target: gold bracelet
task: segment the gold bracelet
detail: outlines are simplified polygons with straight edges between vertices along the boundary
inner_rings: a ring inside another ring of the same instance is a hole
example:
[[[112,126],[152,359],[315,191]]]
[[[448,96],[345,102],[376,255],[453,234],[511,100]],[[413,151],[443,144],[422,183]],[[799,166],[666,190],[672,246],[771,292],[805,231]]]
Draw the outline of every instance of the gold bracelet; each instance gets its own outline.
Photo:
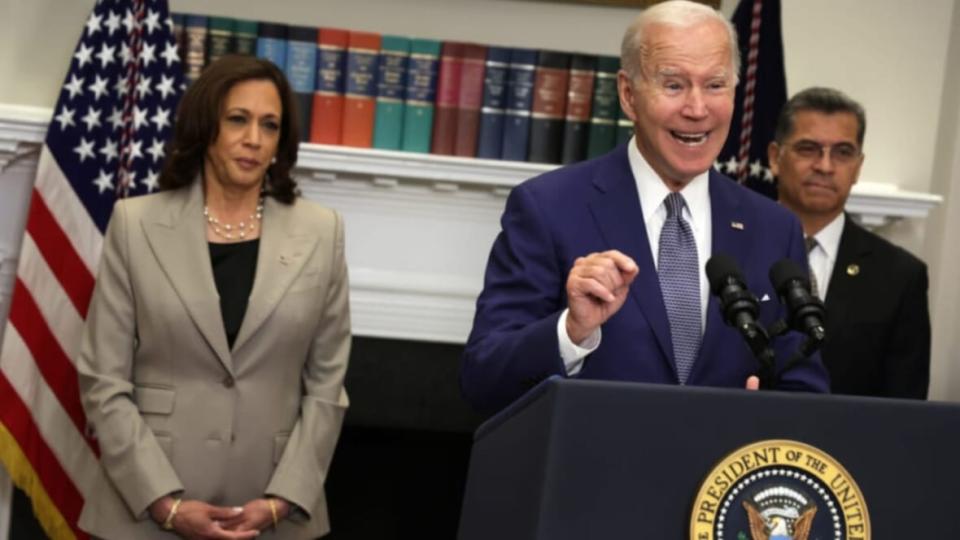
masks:
[[[173,520],[182,501],[181,497],[174,500],[168,515],[160,527],[165,530],[173,530]]]
[[[276,505],[274,498],[268,498],[267,500],[269,504],[272,515],[274,529],[276,529],[278,525],[278,516],[277,512]]]

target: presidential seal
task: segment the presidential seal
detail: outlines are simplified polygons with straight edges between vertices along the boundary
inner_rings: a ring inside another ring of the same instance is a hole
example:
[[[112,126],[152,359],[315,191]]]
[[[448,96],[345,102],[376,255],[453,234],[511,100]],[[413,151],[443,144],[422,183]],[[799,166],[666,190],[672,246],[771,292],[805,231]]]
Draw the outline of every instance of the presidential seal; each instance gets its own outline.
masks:
[[[710,471],[701,485],[693,506],[690,523],[690,540],[869,540],[871,536],[869,516],[863,496],[850,474],[828,454],[807,444],[788,440],[770,440],[753,443],[732,452]]]

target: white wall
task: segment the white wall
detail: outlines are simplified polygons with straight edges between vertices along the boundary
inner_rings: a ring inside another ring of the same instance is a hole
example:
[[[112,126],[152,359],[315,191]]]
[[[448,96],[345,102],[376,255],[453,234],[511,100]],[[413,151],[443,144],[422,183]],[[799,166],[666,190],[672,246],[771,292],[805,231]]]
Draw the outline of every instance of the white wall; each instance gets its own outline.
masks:
[[[960,39],[956,0],[925,0],[916,3],[899,0],[782,0],[784,38],[788,88],[791,93],[813,84],[839,87],[863,103],[868,113],[868,127],[862,180],[947,195],[960,172],[950,156],[960,155],[954,136],[960,121],[945,92],[958,86],[960,55],[947,56],[952,42]],[[291,0],[269,2],[249,0],[170,0],[172,10],[319,26],[331,26],[443,39],[472,40],[488,43],[616,54],[621,32],[636,10],[513,0]],[[0,102],[52,107],[71,53],[93,0],[0,0],[0,50],[6,51],[0,67]],[[952,247],[946,232],[957,226],[956,207],[949,202],[931,221],[906,220],[880,232],[929,261],[933,277],[931,295],[935,320],[935,373],[945,374],[959,351],[955,339],[960,314],[943,303],[960,295],[948,280],[959,260],[937,256],[938,251]],[[960,400],[960,373],[949,384],[935,383],[933,396]],[[724,0],[723,11],[731,14],[737,1]]]
[[[929,229],[941,233],[929,235],[925,251],[932,271],[930,283],[937,295],[930,300],[933,320],[933,356],[936,360],[932,367],[931,396],[960,400],[960,331],[960,283],[957,279],[957,270],[960,266],[960,251],[957,247],[956,231],[960,231],[960,30],[960,6],[954,10],[952,21],[953,32],[947,55],[947,78],[942,93],[940,121],[934,162],[932,190],[945,195],[946,203],[931,215]]]

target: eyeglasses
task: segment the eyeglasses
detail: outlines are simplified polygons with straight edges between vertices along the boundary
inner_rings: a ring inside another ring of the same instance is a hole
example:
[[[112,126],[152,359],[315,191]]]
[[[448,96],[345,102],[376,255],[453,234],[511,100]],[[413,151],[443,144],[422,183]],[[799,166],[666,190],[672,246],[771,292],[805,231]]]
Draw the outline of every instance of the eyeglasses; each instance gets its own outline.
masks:
[[[802,140],[788,146],[797,157],[806,160],[822,160],[825,152],[834,163],[843,165],[852,163],[860,157],[861,153],[860,149],[854,144],[844,142],[831,145],[822,145],[814,141]]]

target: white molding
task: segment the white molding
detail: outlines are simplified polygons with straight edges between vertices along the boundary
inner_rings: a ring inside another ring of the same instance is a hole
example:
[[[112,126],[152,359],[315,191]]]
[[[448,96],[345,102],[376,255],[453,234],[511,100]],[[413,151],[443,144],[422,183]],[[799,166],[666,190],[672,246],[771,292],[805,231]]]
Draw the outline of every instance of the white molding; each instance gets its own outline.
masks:
[[[943,201],[943,197],[935,194],[907,191],[901,190],[895,185],[861,181],[854,185],[846,206],[848,212],[859,217],[860,222],[867,226],[874,227],[886,224],[904,218],[926,218],[929,212]]]
[[[464,343],[471,325],[476,297],[481,288],[486,257],[499,228],[499,217],[508,191],[523,180],[555,168],[549,165],[309,144],[302,144],[295,174],[305,195],[343,213],[347,229],[347,253],[351,282],[351,315],[355,335],[457,343]],[[866,226],[876,226],[904,218],[923,218],[943,199],[938,195],[900,190],[896,186],[861,181],[854,187],[846,208]],[[9,175],[8,164],[41,146],[51,114],[49,109],[0,105],[0,179]]]
[[[12,162],[22,156],[38,152],[45,136],[47,124],[52,113],[49,109],[22,106],[0,105],[0,172],[4,171]]]
[[[502,196],[512,187],[526,179],[555,168],[551,165],[430,155],[414,153],[311,144],[301,145],[297,176],[310,176],[318,181],[342,177],[361,177],[382,187],[391,187],[403,182],[430,186],[437,191],[468,189],[492,192]],[[902,190],[891,184],[862,181],[854,186],[846,209],[868,224],[880,224],[903,218],[925,218],[930,210],[942,202],[942,197],[934,194]],[[0,171],[14,157],[27,153],[42,144],[52,111],[45,108],[0,104]]]

